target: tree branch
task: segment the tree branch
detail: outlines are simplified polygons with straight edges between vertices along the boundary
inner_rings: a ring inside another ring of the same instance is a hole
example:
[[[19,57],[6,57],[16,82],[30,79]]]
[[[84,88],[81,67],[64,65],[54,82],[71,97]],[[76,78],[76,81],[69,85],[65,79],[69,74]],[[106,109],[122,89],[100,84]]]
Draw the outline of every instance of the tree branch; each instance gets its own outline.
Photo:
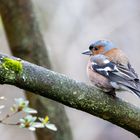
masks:
[[[14,85],[18,87],[35,93],[45,97],[48,98],[52,99],[59,102],[71,107],[84,111],[96,116],[113,123],[133,133],[139,137],[140,137],[140,109],[126,102],[125,102],[118,98],[112,98],[106,94],[101,91],[97,90],[96,90],[91,86],[85,84],[81,82],[78,82],[72,79],[71,79],[64,75],[57,73],[36,65],[30,63],[26,61],[20,60],[16,58],[7,56],[2,54],[0,54],[0,83],[3,84],[9,84]]]

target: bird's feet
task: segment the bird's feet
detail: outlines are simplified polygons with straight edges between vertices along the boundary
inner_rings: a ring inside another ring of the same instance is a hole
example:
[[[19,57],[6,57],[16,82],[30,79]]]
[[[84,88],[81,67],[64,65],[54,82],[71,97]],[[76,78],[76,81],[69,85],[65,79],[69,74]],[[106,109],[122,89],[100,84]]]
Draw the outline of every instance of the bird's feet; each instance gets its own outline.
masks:
[[[112,90],[108,92],[105,92],[105,93],[113,98],[117,98],[116,97],[115,89]]]

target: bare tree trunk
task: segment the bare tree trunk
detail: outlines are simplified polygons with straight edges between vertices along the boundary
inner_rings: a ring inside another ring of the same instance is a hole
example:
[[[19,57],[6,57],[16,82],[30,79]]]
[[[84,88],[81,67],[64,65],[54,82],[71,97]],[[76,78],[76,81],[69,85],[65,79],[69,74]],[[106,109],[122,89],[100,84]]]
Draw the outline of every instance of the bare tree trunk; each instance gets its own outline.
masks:
[[[41,34],[37,24],[33,10],[33,8],[32,4],[30,0],[16,0],[12,1],[6,0],[0,0],[0,11],[4,25],[6,33],[12,53],[16,56],[22,58],[31,62],[42,66],[51,69],[51,65],[49,57]],[[31,106],[37,109],[41,117],[42,116],[49,115],[52,122],[56,124],[58,128],[58,132],[56,133],[51,132],[46,129],[37,130],[36,134],[38,139],[39,140],[72,140],[71,130],[70,129],[67,116],[66,115],[64,108],[62,105],[50,100],[46,100],[45,98],[29,93],[31,94],[27,94],[28,99],[30,100]]]

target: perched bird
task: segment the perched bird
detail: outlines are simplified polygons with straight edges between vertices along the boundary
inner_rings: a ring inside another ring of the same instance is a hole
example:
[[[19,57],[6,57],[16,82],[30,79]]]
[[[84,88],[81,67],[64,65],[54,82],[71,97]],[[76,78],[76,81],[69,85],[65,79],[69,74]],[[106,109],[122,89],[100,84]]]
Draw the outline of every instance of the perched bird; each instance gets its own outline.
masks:
[[[137,74],[136,74],[129,61],[125,54],[119,49],[114,46],[112,42],[105,40],[99,40],[89,46],[89,50],[83,52],[82,54],[88,55],[90,56],[87,67],[87,72],[90,80],[94,86],[98,88],[103,90],[104,92],[108,92],[114,95],[116,90],[128,90],[134,93],[139,97],[140,97],[140,81]]]

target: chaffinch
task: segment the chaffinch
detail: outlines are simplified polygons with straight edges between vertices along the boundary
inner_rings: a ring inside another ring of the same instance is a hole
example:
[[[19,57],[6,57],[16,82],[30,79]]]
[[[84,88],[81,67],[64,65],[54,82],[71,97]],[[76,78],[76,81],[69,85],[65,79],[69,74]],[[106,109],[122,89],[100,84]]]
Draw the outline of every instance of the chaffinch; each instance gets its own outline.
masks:
[[[134,93],[139,97],[140,97],[140,82],[138,76],[135,72],[133,68],[132,68],[128,59],[124,53],[119,49],[114,46],[110,41],[103,40],[99,40],[89,46],[89,50],[83,52],[83,54],[88,55],[90,56],[87,67],[87,72],[90,80],[94,86],[98,88],[103,90],[104,92],[108,92],[114,95],[116,90],[128,90]]]

